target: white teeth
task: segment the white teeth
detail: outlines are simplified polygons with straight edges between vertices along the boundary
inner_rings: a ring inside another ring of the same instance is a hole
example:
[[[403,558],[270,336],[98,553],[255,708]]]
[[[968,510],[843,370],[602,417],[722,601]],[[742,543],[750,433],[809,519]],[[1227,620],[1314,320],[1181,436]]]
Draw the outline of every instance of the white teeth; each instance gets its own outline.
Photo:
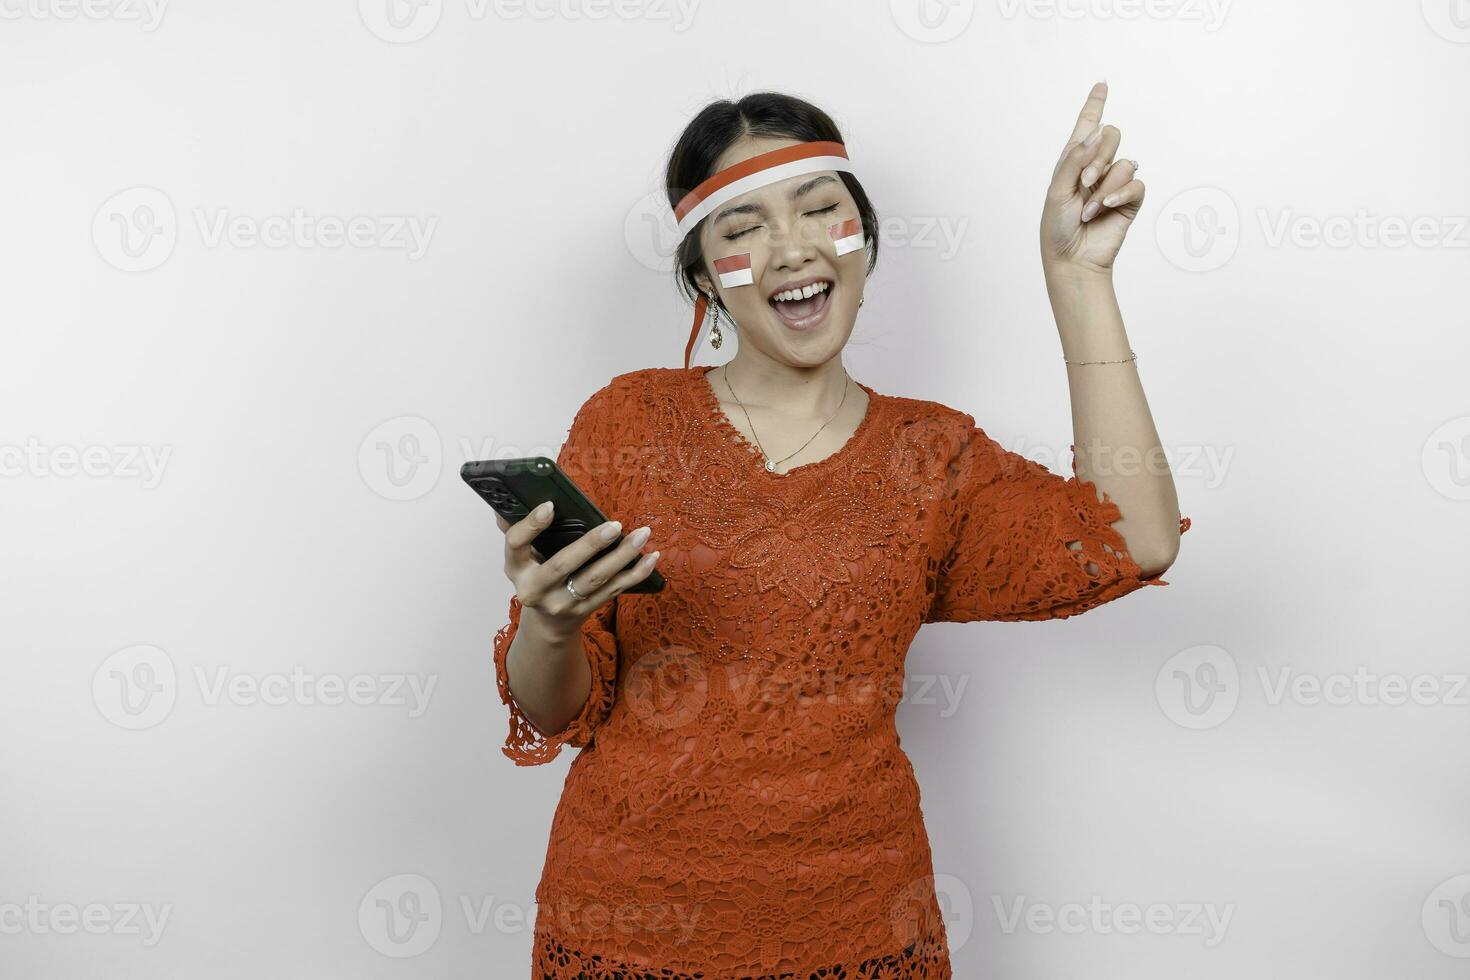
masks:
[[[782,291],[771,297],[777,301],[787,301],[808,298],[817,293],[826,291],[829,287],[829,282],[822,281],[799,289]]]

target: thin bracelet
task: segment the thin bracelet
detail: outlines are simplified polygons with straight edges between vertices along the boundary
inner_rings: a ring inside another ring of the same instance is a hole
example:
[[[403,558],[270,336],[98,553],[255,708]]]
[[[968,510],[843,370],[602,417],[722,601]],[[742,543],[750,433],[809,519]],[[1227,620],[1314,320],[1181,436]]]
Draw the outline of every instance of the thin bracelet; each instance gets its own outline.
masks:
[[[1074,361],[1066,360],[1064,355],[1064,362],[1068,364],[1080,365],[1097,364],[1126,363],[1129,361],[1136,361],[1137,355],[1130,348],[1130,357],[1116,360],[1078,361]]]

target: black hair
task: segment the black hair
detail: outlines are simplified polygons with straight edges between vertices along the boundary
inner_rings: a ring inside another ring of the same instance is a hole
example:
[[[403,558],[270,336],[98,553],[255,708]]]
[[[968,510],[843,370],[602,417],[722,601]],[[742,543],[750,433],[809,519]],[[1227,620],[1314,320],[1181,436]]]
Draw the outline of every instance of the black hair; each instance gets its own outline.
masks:
[[[842,141],[841,133],[829,115],[816,106],[798,97],[774,92],[756,92],[734,101],[722,100],[707,104],[688,124],[672,150],[666,167],[665,182],[671,209],[689,192],[714,173],[715,162],[733,145],[745,137],[769,137],[808,141]],[[701,292],[694,274],[705,270],[700,235],[706,216],[681,241],[676,252],[675,271],[678,288],[693,303]],[[878,250],[878,218],[861,184],[850,172],[837,172],[857,205],[863,228],[867,254],[866,274],[871,274],[876,265]],[[719,302],[715,296],[709,296],[710,302]]]

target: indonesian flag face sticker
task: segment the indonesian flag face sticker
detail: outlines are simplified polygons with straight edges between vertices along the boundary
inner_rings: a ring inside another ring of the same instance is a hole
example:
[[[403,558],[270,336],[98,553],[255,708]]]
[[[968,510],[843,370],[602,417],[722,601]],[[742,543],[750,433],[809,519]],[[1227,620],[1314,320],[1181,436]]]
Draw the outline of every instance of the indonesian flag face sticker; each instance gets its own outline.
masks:
[[[753,276],[750,252],[741,252],[714,261],[713,265],[718,275],[721,287],[726,288],[753,284]]]
[[[833,239],[837,256],[864,248],[864,238],[861,220],[857,218],[852,218],[828,226],[829,235]]]

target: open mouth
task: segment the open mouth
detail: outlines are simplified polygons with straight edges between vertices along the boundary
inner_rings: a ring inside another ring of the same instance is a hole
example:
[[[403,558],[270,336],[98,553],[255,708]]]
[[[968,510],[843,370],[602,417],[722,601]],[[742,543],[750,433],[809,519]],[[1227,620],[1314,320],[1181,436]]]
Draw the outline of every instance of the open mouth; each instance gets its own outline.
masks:
[[[831,294],[836,285],[831,280],[821,280],[801,290],[778,292],[768,301],[779,319],[789,328],[796,330],[809,330],[819,325],[824,319],[831,302]]]

